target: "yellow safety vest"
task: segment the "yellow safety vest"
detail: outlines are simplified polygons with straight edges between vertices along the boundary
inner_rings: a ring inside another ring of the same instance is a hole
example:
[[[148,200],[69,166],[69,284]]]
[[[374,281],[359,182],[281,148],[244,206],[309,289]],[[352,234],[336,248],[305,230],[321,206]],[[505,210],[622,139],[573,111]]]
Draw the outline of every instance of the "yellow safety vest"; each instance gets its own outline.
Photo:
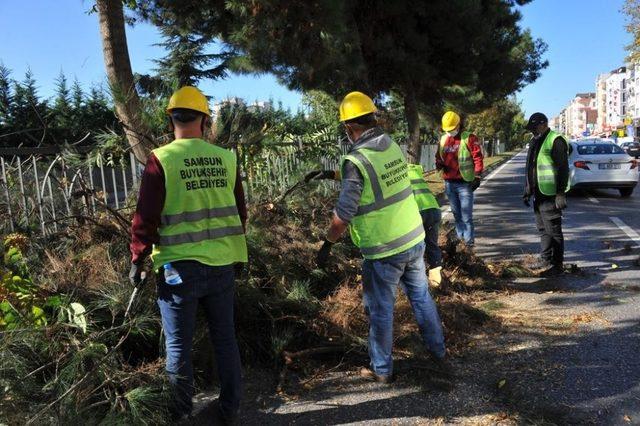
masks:
[[[421,165],[409,164],[409,177],[416,202],[420,211],[436,208],[440,208],[440,207],[435,197],[428,187],[428,185],[423,176],[423,169]]]
[[[347,160],[356,165],[365,180],[358,210],[349,227],[353,243],[360,248],[365,259],[378,259],[388,257],[409,249],[424,239],[424,231],[420,214],[411,187],[406,160],[399,146],[394,142],[384,151],[378,151],[366,148],[355,149],[343,158],[341,170]]]
[[[458,165],[462,178],[467,182],[473,181],[475,177],[475,170],[472,156],[468,146],[470,133],[468,132],[462,132],[460,145],[457,154]],[[444,134],[441,138],[439,148],[440,157],[443,158],[444,148],[449,135]]]
[[[166,196],[161,216],[161,224],[159,229],[160,241],[153,247],[152,258],[156,271],[166,263],[181,260],[194,260],[208,265],[217,266],[229,265],[238,262],[247,262],[247,249],[244,232],[237,209],[234,192],[236,181],[237,166],[235,153],[206,142],[201,139],[178,139],[167,145],[153,150],[164,171]]]

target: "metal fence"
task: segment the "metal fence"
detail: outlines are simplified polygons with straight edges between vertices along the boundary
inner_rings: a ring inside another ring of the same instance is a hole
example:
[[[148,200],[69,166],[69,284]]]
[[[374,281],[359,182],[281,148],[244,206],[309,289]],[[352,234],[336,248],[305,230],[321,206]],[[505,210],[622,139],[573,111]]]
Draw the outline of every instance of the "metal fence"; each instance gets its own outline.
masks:
[[[5,228],[12,232],[18,227],[24,228],[37,227],[43,235],[58,231],[61,223],[72,217],[98,211],[101,207],[108,206],[118,209],[124,208],[130,193],[137,185],[139,171],[131,154],[129,159],[118,164],[109,166],[99,156],[94,164],[87,161],[87,150],[74,154],[73,159],[68,159],[57,147],[43,148],[0,148],[0,170],[4,195],[1,210]],[[95,196],[88,196],[90,191]]]
[[[72,161],[56,147],[40,148],[0,148],[0,170],[2,181],[0,211],[5,231],[13,231],[18,228],[36,228],[43,234],[57,232],[66,220],[85,214],[94,214],[101,209],[122,209],[130,207],[127,203],[134,204],[136,199],[128,195],[136,193],[142,167],[130,153],[129,158],[114,165],[108,165],[99,157],[92,162],[88,161],[88,152],[75,152]],[[338,151],[335,156],[324,155],[314,158],[304,154],[304,149],[295,144],[266,149],[257,156],[245,159],[241,166],[246,193],[250,202],[257,200],[261,197],[272,198],[296,183],[312,164],[319,164],[322,168],[336,170],[339,166],[340,156],[347,153],[349,145],[338,142]],[[420,161],[426,171],[434,169],[437,145],[423,145]],[[496,155],[504,152],[504,143],[484,143],[485,155]],[[406,155],[407,146],[400,145]],[[329,183],[330,187],[337,188],[337,184]]]

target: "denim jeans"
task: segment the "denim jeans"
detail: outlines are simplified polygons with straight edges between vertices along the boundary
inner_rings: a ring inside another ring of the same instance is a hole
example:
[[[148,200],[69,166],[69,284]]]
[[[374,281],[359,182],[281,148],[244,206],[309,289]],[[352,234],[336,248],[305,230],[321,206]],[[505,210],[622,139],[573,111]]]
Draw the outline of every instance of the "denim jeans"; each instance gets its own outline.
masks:
[[[389,376],[393,374],[393,361],[392,356],[394,307],[398,283],[401,283],[410,302],[426,347],[431,353],[440,358],[445,357],[445,349],[442,325],[436,306],[428,290],[424,258],[425,243],[421,242],[412,248],[398,254],[381,259],[373,260],[365,259],[363,263],[363,295],[365,311],[370,320],[369,339],[369,352],[371,367],[378,375]]]
[[[161,314],[166,346],[166,371],[175,395],[175,415],[191,413],[193,392],[192,343],[196,325],[196,313],[199,304],[205,313],[211,339],[213,343],[220,385],[219,407],[223,415],[232,416],[238,412],[241,395],[241,365],[234,324],[234,266],[208,266],[195,261],[179,261],[172,264],[179,273],[183,282],[177,285],[166,285],[163,275],[158,285],[158,303]]]
[[[425,242],[426,246],[425,250],[427,262],[429,268],[436,268],[442,266],[442,254],[438,244],[439,231],[442,214],[440,208],[434,208],[430,209],[420,211],[423,222],[423,226],[425,230]]]
[[[466,182],[449,181],[445,181],[445,190],[455,221],[455,228],[458,238],[464,241],[467,245],[472,246],[474,243],[474,233],[473,216],[472,218],[474,196],[470,183]]]

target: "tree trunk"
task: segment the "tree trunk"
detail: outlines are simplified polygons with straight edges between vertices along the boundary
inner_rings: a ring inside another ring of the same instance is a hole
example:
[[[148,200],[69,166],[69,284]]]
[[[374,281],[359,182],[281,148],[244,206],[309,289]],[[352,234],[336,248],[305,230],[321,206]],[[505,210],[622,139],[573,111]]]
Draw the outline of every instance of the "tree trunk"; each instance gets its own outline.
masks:
[[[116,110],[117,115],[124,128],[126,137],[137,160],[145,165],[149,151],[155,144],[151,136],[151,131],[141,118],[141,104],[135,85],[128,50],[126,37],[123,4],[122,0],[96,0],[106,71]]]
[[[421,156],[422,147],[420,141],[420,127],[417,103],[415,95],[411,90],[407,90],[404,97],[405,116],[406,116],[408,127],[408,131],[409,139],[408,137],[407,162],[414,164],[419,164]]]

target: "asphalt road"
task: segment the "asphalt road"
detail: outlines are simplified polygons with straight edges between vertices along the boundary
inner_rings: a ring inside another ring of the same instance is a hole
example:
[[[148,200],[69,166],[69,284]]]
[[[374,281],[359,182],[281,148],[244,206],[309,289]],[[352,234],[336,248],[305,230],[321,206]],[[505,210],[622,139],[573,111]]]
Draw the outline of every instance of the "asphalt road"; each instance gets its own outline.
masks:
[[[640,239],[634,230],[640,230],[640,190],[630,198],[622,199],[613,191],[571,195],[564,220],[568,263],[576,263],[582,271],[552,279],[529,278],[516,280],[509,290],[495,293],[493,302],[502,301],[515,317],[487,328],[487,333],[477,332],[468,352],[452,360],[457,374],[453,383],[443,383],[417,360],[396,361],[397,381],[391,386],[362,382],[351,367],[339,368],[321,377],[309,390],[290,398],[274,394],[275,376],[273,371],[245,370],[245,396],[241,409],[241,424],[288,424],[314,425],[323,424],[401,425],[430,424],[640,424],[640,268],[633,263],[640,255]],[[476,192],[476,251],[490,262],[499,259],[511,260],[539,251],[538,238],[532,211],[521,203],[525,155],[521,153],[486,177],[482,186]],[[210,424],[206,409],[202,415],[202,424]],[[573,318],[587,318],[574,325]],[[497,311],[497,319],[505,312]]]
[[[574,315],[578,313],[589,313],[599,319],[576,329],[565,338],[557,340],[543,351],[546,361],[560,366],[556,375],[529,384],[531,393],[543,394],[542,401],[512,401],[529,407],[532,411],[543,410],[557,414],[559,423],[576,421],[603,424],[640,424],[640,267],[635,263],[640,255],[640,188],[629,198],[623,200],[616,191],[603,190],[570,194],[563,221],[566,249],[565,262],[577,264],[581,271],[577,274],[567,274],[554,280],[521,279],[518,285],[529,290],[509,296],[512,302],[534,307],[552,315]],[[517,258],[527,254],[538,254],[539,242],[532,209],[524,206],[521,200],[526,153],[522,152],[497,170],[476,193],[475,221],[476,225],[476,252],[489,260]]]

